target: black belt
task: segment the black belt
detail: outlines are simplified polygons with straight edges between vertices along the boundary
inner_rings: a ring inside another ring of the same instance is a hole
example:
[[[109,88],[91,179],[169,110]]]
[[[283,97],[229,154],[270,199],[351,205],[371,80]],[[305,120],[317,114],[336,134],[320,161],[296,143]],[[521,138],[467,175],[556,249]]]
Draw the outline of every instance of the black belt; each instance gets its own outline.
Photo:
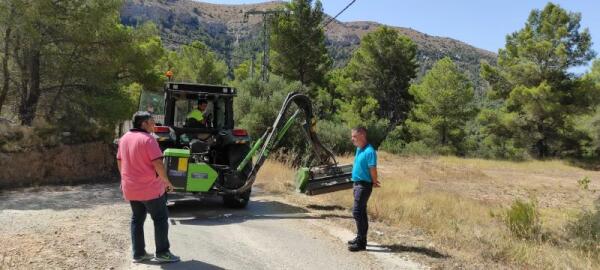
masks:
[[[362,181],[362,180],[360,181],[354,181],[354,186],[371,187],[372,187],[372,182]]]

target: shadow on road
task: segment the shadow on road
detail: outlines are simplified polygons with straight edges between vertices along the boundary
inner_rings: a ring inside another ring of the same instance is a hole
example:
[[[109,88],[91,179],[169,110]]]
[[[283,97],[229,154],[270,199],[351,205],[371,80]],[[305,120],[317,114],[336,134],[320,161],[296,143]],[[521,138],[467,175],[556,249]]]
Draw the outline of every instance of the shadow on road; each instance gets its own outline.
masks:
[[[46,209],[59,210],[78,209],[94,207],[100,205],[114,204],[119,202],[124,203],[121,191],[118,183],[106,183],[102,184],[90,184],[71,186],[47,186],[35,188],[25,188],[6,191],[0,193],[0,210],[42,210]]]
[[[311,204],[306,206],[308,207],[306,208],[317,210],[329,211],[340,210],[346,210],[346,208],[338,205],[319,205]]]
[[[196,225],[212,226],[244,222],[248,220],[267,219],[314,219],[337,218],[352,218],[351,216],[328,214],[314,214],[300,207],[294,206],[281,202],[257,199],[251,200],[246,209],[233,209],[225,207],[219,198],[215,199],[208,199],[201,201],[191,201],[178,203],[169,208],[170,214],[171,224]]]
[[[138,264],[153,265],[159,265],[161,269],[172,270],[187,270],[192,269],[197,270],[195,269],[202,270],[219,270],[226,269],[212,264],[199,261],[195,260],[188,260],[186,261],[182,261],[175,263],[162,263],[155,261],[149,261],[140,263]]]
[[[369,252],[397,253],[415,253],[425,255],[432,258],[449,258],[450,256],[441,253],[433,249],[422,247],[409,246],[398,244],[391,245],[366,245]]]

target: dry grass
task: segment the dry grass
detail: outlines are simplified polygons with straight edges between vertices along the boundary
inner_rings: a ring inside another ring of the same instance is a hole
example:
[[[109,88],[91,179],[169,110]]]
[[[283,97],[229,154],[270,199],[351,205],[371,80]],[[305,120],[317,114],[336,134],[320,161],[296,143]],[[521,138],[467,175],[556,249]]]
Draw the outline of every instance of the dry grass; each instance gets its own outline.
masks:
[[[422,231],[444,252],[466,265],[484,265],[488,268],[520,267],[540,269],[585,269],[600,268],[598,254],[581,252],[568,239],[566,225],[584,208],[589,208],[596,196],[594,192],[581,189],[576,181],[585,175],[591,179],[590,190],[600,190],[600,173],[570,166],[561,161],[543,161],[511,162],[449,157],[400,157],[384,153],[379,153],[379,168],[383,187],[375,190],[369,203],[370,218],[403,231]],[[534,200],[539,207],[543,237],[536,241],[519,239],[510,234],[503,221],[505,211],[515,199]],[[274,192],[293,192],[294,171],[282,163],[268,162],[262,169],[257,182],[263,189]],[[348,192],[338,192],[311,199],[320,203],[340,205],[349,209],[353,200]],[[341,162],[351,162],[352,157],[340,157]]]

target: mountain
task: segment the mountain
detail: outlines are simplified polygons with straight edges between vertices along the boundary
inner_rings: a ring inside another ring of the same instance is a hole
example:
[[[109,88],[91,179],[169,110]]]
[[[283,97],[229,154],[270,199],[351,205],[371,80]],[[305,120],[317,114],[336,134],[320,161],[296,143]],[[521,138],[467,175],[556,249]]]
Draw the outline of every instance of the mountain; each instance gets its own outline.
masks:
[[[158,27],[165,46],[172,49],[195,40],[201,40],[223,57],[231,68],[243,61],[262,51],[262,16],[245,16],[246,12],[252,10],[265,10],[274,9],[281,6],[284,2],[276,1],[257,4],[235,5],[212,4],[188,0],[126,0],[121,12],[121,22],[126,25],[136,25],[149,21],[154,22]],[[492,63],[496,62],[496,54],[451,38],[432,36],[409,28],[399,27],[393,27],[401,33],[412,39],[418,46],[418,61],[420,65],[419,76],[421,76],[439,59],[448,56],[472,79],[480,96],[483,92],[484,83],[479,76],[480,61],[485,60]],[[354,49],[358,47],[361,38],[381,25],[375,22],[342,22],[334,20],[326,28],[326,43],[334,62],[334,66],[339,67],[346,64]]]

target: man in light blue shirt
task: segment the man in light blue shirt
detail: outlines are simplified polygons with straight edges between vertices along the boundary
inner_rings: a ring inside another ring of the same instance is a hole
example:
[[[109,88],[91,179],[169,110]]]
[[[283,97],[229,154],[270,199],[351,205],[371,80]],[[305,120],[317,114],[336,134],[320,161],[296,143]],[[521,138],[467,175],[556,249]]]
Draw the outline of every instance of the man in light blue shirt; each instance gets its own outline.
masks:
[[[367,130],[363,127],[357,127],[352,129],[351,136],[352,143],[357,147],[353,166],[352,177],[354,184],[354,197],[353,216],[355,220],[357,228],[357,235],[355,239],[348,241],[350,251],[366,250],[368,226],[367,203],[372,192],[372,188],[380,186],[377,173],[377,155],[375,149],[368,143],[367,136]]]

